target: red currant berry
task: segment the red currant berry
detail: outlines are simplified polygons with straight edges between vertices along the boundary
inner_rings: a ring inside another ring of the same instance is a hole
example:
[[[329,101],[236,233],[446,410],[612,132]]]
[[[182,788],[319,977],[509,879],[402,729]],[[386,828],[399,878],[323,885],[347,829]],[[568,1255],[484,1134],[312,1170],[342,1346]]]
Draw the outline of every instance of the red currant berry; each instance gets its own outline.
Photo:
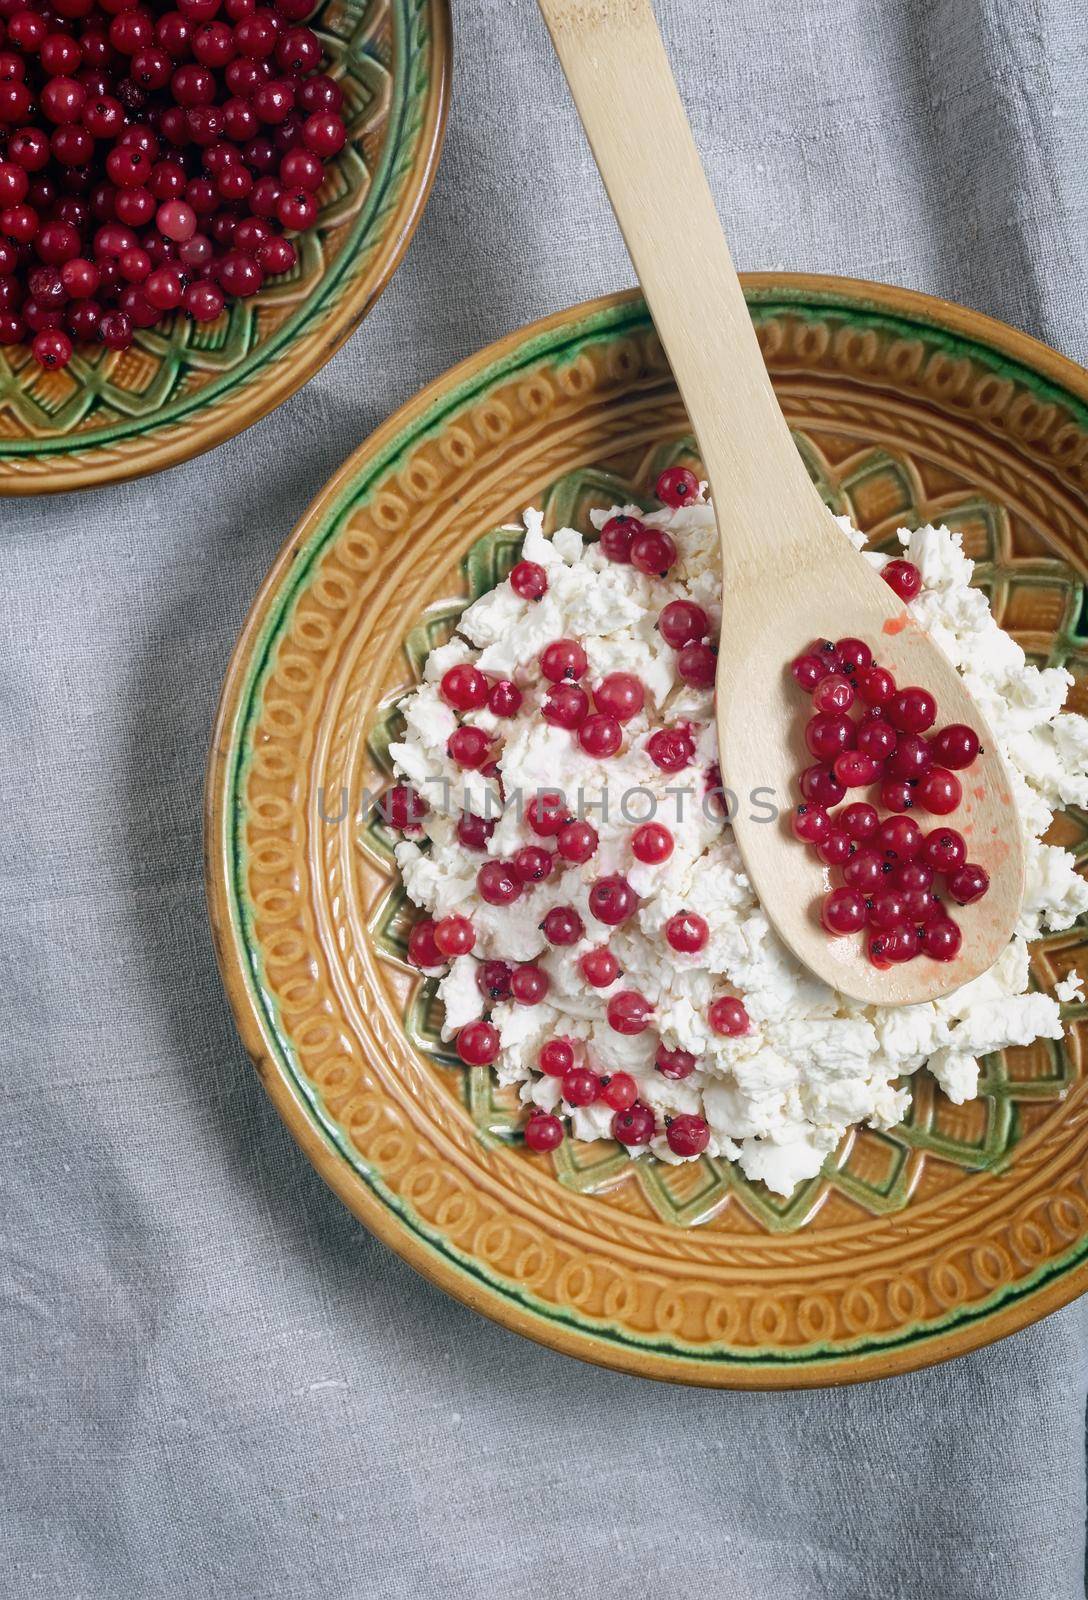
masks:
[[[920,780],[916,791],[919,804],[933,814],[945,815],[955,810],[962,801],[962,786],[960,781],[953,773],[942,767],[932,766]]]
[[[486,819],[469,812],[463,812],[458,820],[456,832],[458,840],[465,848],[476,851],[483,851],[495,830],[497,819]]]
[[[334,156],[342,149],[346,139],[346,130],[342,119],[334,113],[317,112],[307,117],[302,126],[302,137],[306,148],[325,160]]]
[[[584,936],[585,930],[582,918],[574,908],[569,906],[553,907],[545,916],[541,925],[541,930],[549,943],[555,946],[564,947],[575,944]]]
[[[538,1110],[529,1117],[524,1130],[524,1138],[526,1146],[535,1152],[544,1153],[554,1150],[562,1143],[565,1135],[562,1121],[556,1115]]]
[[[557,683],[550,687],[541,706],[541,715],[550,725],[573,731],[582,725],[589,713],[589,698],[586,692],[574,683]]]
[[[435,943],[444,956],[452,958],[469,954],[477,941],[475,931],[468,918],[455,914],[446,917],[437,922],[434,935]]]
[[[180,242],[192,239],[197,232],[197,216],[191,205],[182,200],[167,200],[159,206],[155,220],[158,231],[165,238]]]
[[[554,857],[552,853],[536,846],[525,846],[514,855],[511,864],[515,875],[521,884],[530,884],[544,881],[551,873],[554,863]]]
[[[841,672],[849,678],[868,670],[873,664],[872,651],[864,641],[850,636],[837,641],[835,647],[839,659]]]
[[[322,56],[322,45],[316,34],[308,27],[297,26],[288,29],[279,36],[275,53],[276,62],[282,70],[296,76],[312,72],[319,66]]]
[[[289,240],[279,237],[273,236],[260,243],[257,248],[257,261],[267,275],[277,276],[290,271],[296,264],[298,258],[296,248]]]
[[[696,913],[684,911],[676,914],[669,919],[665,926],[666,940],[673,949],[682,954],[696,954],[705,947],[709,938],[709,928],[705,919]]]
[[[808,653],[814,655],[823,662],[828,673],[839,673],[841,666],[836,645],[830,639],[823,638],[813,641]]]
[[[679,650],[690,644],[703,640],[709,632],[710,622],[706,612],[691,601],[675,600],[666,605],[659,615],[657,626],[666,643],[675,650]]]
[[[652,1009],[650,1002],[639,991],[623,990],[610,997],[607,1003],[607,1017],[610,1028],[621,1034],[631,1036],[641,1034],[650,1024]]]
[[[490,689],[487,700],[488,709],[496,716],[502,718],[510,718],[516,715],[522,704],[523,698],[521,690],[510,680],[503,679],[496,682]]]
[[[232,249],[221,258],[218,267],[220,284],[227,293],[238,298],[247,298],[258,292],[263,283],[263,273],[254,258]]]
[[[622,514],[611,518],[604,524],[600,536],[600,548],[607,559],[613,563],[626,564],[630,562],[630,549],[633,538],[645,531],[645,525],[637,519]]]
[[[866,917],[865,899],[859,891],[846,887],[832,890],[824,900],[821,910],[821,921],[826,931],[837,937],[857,932],[865,925]]]
[[[947,769],[958,771],[969,767],[977,757],[981,748],[978,736],[970,727],[960,724],[952,724],[939,731],[929,742],[934,758]]]
[[[887,778],[880,785],[880,802],[885,809],[898,814],[904,813],[914,808],[917,780],[903,780]]]
[[[796,683],[806,693],[811,694],[819,683],[828,675],[829,669],[826,663],[817,655],[807,654],[798,656],[791,662],[790,671]]]
[[[548,581],[545,569],[537,563],[523,560],[516,564],[510,574],[511,587],[517,595],[526,600],[537,601],[546,593],[548,588]]]
[[[952,919],[943,916],[934,919],[925,926],[922,937],[922,947],[925,953],[933,959],[944,962],[953,960],[958,953],[962,942],[962,931]]]
[[[686,645],[677,655],[677,672],[682,681],[696,688],[708,688],[714,685],[717,666],[717,650],[705,642]]]
[[[857,890],[864,895],[870,894],[881,886],[891,871],[891,867],[875,849],[862,849],[843,866],[843,882],[849,887]]]
[[[805,843],[816,844],[830,831],[831,823],[827,811],[820,807],[810,804],[803,804],[795,808],[791,816],[791,826],[795,837]]]
[[[799,787],[805,800],[826,809],[836,805],[843,800],[846,791],[836,776],[832,767],[825,764],[817,764],[804,769],[799,780]]]
[[[133,328],[131,318],[123,311],[105,313],[99,321],[99,338],[106,347],[115,350],[123,350],[129,348],[132,342]]]
[[[304,81],[299,90],[299,98],[302,108],[308,112],[320,111],[331,112],[338,112],[343,105],[344,95],[340,84],[325,74]],[[311,9],[308,5],[301,15],[308,16]],[[281,0],[281,12],[283,8]]]
[[[454,730],[447,741],[447,754],[460,767],[470,770],[478,769],[486,763],[491,745],[490,737],[481,729],[470,726],[461,726]]]
[[[554,683],[578,680],[587,671],[588,661],[585,651],[577,641],[569,639],[558,639],[546,646],[540,657],[540,666],[545,677]]]
[[[499,1055],[500,1041],[498,1031],[491,1023],[484,1021],[475,1021],[467,1024],[458,1031],[456,1042],[457,1052],[462,1062],[470,1066],[485,1066],[495,1061]]]
[[[619,1072],[606,1079],[602,1079],[600,1097],[601,1101],[615,1111],[625,1111],[633,1105],[637,1098],[637,1082],[628,1074]]]
[[[654,1135],[656,1127],[653,1111],[637,1102],[626,1110],[617,1112],[612,1120],[611,1130],[614,1139],[627,1147],[636,1147],[648,1144]]]
[[[441,967],[445,964],[445,959],[435,942],[435,933],[436,925],[433,920],[425,919],[414,924],[409,933],[408,946],[408,958],[411,964],[421,969],[433,969]]]
[[[541,1072],[549,1076],[562,1077],[574,1067],[574,1050],[572,1041],[564,1036],[548,1040],[543,1044],[539,1053],[538,1062]]]
[[[526,808],[526,821],[531,831],[543,838],[555,837],[564,826],[572,819],[564,797],[559,791],[543,791],[532,798]]]
[[[696,1057],[691,1052],[681,1049],[670,1050],[662,1044],[658,1047],[655,1057],[655,1067],[665,1078],[675,1081],[681,1081],[691,1075],[696,1065]]]
[[[691,764],[695,754],[694,740],[686,729],[677,725],[656,730],[647,741],[646,750],[654,764],[661,770],[668,772],[677,772]]]
[[[578,730],[578,739],[581,746],[589,756],[600,759],[605,759],[617,754],[622,744],[622,730],[620,724],[614,717],[596,713],[587,717]]]
[[[929,692],[915,685],[897,692],[886,705],[885,714],[894,727],[902,732],[919,734],[931,727],[936,718],[936,701]]]
[[[449,668],[441,679],[440,692],[448,704],[458,710],[465,711],[482,708],[488,701],[488,683],[486,677],[474,665],[462,664]]]
[[[477,987],[483,999],[490,1004],[500,1003],[510,998],[510,982],[512,969],[506,962],[499,960],[489,960],[479,963],[476,974]]]
[[[815,711],[832,715],[840,715],[850,709],[854,702],[855,692],[848,679],[838,673],[830,673],[817,684],[812,694],[812,701]]]
[[[895,679],[889,671],[878,666],[872,666],[858,673],[858,692],[861,699],[869,706],[881,706],[887,703],[896,692]]]
[[[678,553],[675,543],[668,534],[661,530],[650,528],[638,534],[632,539],[630,547],[630,562],[635,569],[649,576],[665,577],[676,561]]]
[[[835,820],[850,839],[859,842],[869,839],[876,832],[879,820],[877,811],[872,805],[862,802],[855,802],[843,808]]]
[[[595,918],[609,926],[615,926],[628,919],[638,909],[639,897],[625,877],[617,873],[597,879],[590,888],[588,902],[590,911]]]
[[[700,1116],[695,1114],[683,1114],[666,1121],[666,1140],[673,1153],[683,1158],[691,1158],[699,1155],[706,1149],[709,1142],[710,1132],[707,1122]]]
[[[318,216],[319,204],[315,195],[303,189],[283,192],[276,203],[276,218],[285,229],[292,231],[301,231],[312,227]]]
[[[934,878],[934,869],[924,859],[908,859],[895,866],[892,879],[895,886],[904,891],[920,890],[927,891],[931,889]],[[923,840],[923,852],[926,844]]]
[[[564,1074],[562,1086],[563,1099],[572,1107],[583,1107],[591,1104],[598,1099],[600,1088],[600,1080],[597,1074],[584,1067],[575,1067]]]
[[[47,370],[59,370],[66,366],[70,360],[73,352],[72,342],[67,333],[60,329],[48,328],[37,333],[31,345],[31,352],[38,365]]]
[[[204,282],[197,282],[189,285],[185,290],[182,303],[184,311],[195,320],[201,322],[210,322],[216,320],[223,312],[225,305],[225,298],[221,289],[215,284]]]
[[[548,994],[550,987],[550,979],[545,971],[534,964],[525,964],[515,969],[511,976],[510,983],[511,996],[518,1004],[530,1006],[540,1003]]]
[[[941,913],[940,903],[935,894],[930,889],[908,888],[901,888],[900,891],[905,917],[908,923],[916,926],[925,924]]]
[[[866,908],[868,924],[878,929],[886,931],[898,926],[904,919],[904,909],[901,895],[894,888],[882,888],[869,897]]]
[[[0,234],[14,245],[24,245],[29,243],[38,232],[39,220],[37,212],[29,205],[21,204],[7,207],[0,211]]]
[[[603,947],[587,951],[580,959],[579,964],[581,972],[587,983],[596,988],[609,987],[620,976],[620,964],[611,951]]]
[[[912,733],[903,733],[898,736],[895,748],[887,761],[886,770],[888,777],[910,781],[921,778],[932,766],[932,754],[928,740],[920,735]]]
[[[511,866],[507,863],[497,860],[492,860],[483,864],[479,869],[477,875],[477,890],[483,900],[490,904],[499,905],[510,904],[518,898],[522,891],[522,883]]]
[[[632,674],[624,672],[615,672],[606,676],[592,693],[596,710],[624,724],[644,708],[645,692],[642,682]]]
[[[949,896],[960,905],[967,905],[979,899],[987,893],[990,883],[989,876],[980,865],[968,862],[957,868],[947,876],[946,885]]]
[[[857,746],[858,750],[875,761],[882,763],[887,761],[896,748],[898,735],[896,731],[889,722],[882,719],[865,719],[859,724],[857,734]]]
[[[916,859],[922,850],[923,840],[922,830],[914,820],[906,816],[898,815],[884,820],[878,827],[873,845],[895,866]]]
[[[27,172],[19,165],[10,161],[0,161],[0,206],[5,207],[22,203],[26,197],[29,186]]]
[[[657,499],[669,507],[678,508],[691,504],[699,498],[699,482],[694,473],[688,469],[680,467],[671,467],[660,473],[655,484],[655,494]]]
[[[733,996],[723,996],[713,1001],[708,1010],[708,1022],[713,1032],[721,1036],[736,1037],[749,1033],[751,1026],[750,1019],[743,1002]]]
[[[427,813],[429,809],[425,800],[411,785],[396,785],[385,791],[380,802],[382,816],[387,825],[402,831],[418,831],[421,820]]]
[[[904,963],[913,959],[920,953],[922,946],[922,935],[912,922],[908,921],[897,926],[891,930],[886,947],[887,958],[893,963]]]
[[[856,742],[855,724],[846,716],[831,714],[817,714],[808,723],[805,729],[806,744],[814,757],[821,762],[830,762],[843,751],[854,747]]]
[[[966,842],[963,836],[953,828],[944,827],[935,829],[926,835],[921,850],[921,858],[934,872],[945,874],[954,872],[965,863],[967,852]]]
[[[922,584],[921,573],[913,563],[902,559],[889,561],[881,570],[881,575],[900,599],[910,601],[920,592]]]
[[[840,866],[850,859],[855,847],[849,836],[840,828],[833,826],[829,831],[815,846],[817,857],[829,866]]]
[[[833,768],[836,779],[845,789],[868,786],[879,779],[883,769],[882,763],[860,750],[846,750],[835,758]]]
[[[557,853],[565,860],[577,864],[583,864],[590,859],[597,850],[599,839],[597,831],[588,821],[575,820],[563,826],[556,838]]]
[[[668,828],[655,822],[648,822],[639,826],[632,835],[631,844],[632,853],[637,860],[646,864],[659,864],[670,857],[674,848],[673,836]]]

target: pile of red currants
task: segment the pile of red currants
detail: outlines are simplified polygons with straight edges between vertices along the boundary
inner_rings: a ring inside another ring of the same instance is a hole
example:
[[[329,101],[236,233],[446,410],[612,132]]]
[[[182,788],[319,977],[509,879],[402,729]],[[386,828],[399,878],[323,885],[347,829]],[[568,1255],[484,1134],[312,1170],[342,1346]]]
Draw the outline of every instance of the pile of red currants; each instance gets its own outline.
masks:
[[[935,729],[938,708],[934,697],[919,686],[899,689],[891,673],[877,663],[864,640],[819,641],[790,664],[794,680],[811,699],[814,713],[805,727],[806,745],[816,761],[800,775],[803,802],[792,814],[792,829],[842,881],[825,898],[820,912],[823,928],[834,937],[866,931],[868,959],[880,969],[925,954],[938,961],[952,961],[959,951],[963,935],[940,895],[962,907],[984,896],[990,885],[984,868],[968,860],[964,835],[944,825],[925,833],[911,812],[950,815],[962,802],[962,783],[957,773],[971,766],[981,750],[977,733],[962,723]],[[904,600],[920,589],[920,575],[910,563],[899,561],[889,581]],[[846,801],[848,790],[871,788],[885,816],[868,800]]]
[[[298,257],[288,234],[306,231],[316,222],[325,163],[345,145],[342,87],[324,72],[322,42],[305,23],[315,0],[176,0],[176,9],[159,10],[141,0],[0,0],[0,345],[29,344],[35,360],[46,370],[65,367],[78,340],[125,350],[137,329],[151,327],[175,311],[204,323],[220,317],[229,299],[254,296],[267,278],[289,272]]]

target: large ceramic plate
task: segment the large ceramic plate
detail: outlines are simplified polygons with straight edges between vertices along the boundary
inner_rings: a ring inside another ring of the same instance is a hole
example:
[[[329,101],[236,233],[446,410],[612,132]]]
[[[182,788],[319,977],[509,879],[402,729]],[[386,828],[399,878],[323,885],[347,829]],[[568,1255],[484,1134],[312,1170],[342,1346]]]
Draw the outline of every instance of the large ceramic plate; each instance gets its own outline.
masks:
[[[1088,1087],[1084,1076],[1085,1007],[1067,1007],[1067,1039],[987,1058],[978,1101],[955,1107],[920,1073],[909,1122],[889,1133],[857,1131],[788,1202],[712,1159],[678,1168],[629,1160],[611,1144],[565,1144],[556,1156],[532,1156],[517,1139],[515,1107],[486,1074],[457,1067],[440,1045],[432,990],[405,966],[406,907],[383,827],[355,814],[358,795],[383,784],[396,701],[466,602],[505,570],[517,541],[508,526],[528,503],[542,504],[553,527],[646,489],[663,463],[691,456],[684,415],[642,300],[626,295],[569,311],[505,340],[452,372],[381,428],[331,481],[281,555],[255,604],[230,669],[215,737],[208,795],[209,891],[220,962],[240,1028],[268,1090],[304,1151],[362,1220],[432,1281],[510,1327],[569,1353],[635,1373],[711,1385],[774,1387],[856,1380],[914,1368],[975,1347],[1030,1322],[1088,1287]],[[865,283],[767,274],[745,284],[767,362],[812,474],[835,511],[848,511],[881,544],[901,524],[940,519],[960,530],[999,619],[1037,662],[1065,663],[1078,678],[1072,704],[1088,710],[1082,578],[1088,567],[1088,377],[1077,367],[1009,328],[933,299]],[[1035,981],[1047,988],[1084,953],[1083,929],[1035,945]],[[1064,817],[1058,836],[1082,856],[1088,851],[1088,817]]]
[[[69,490],[161,470],[220,443],[268,413],[315,373],[359,324],[399,263],[421,214],[435,172],[444,124],[450,63],[448,0],[322,0],[311,23],[323,40],[330,70],[344,88],[348,141],[330,169],[320,193],[321,209],[316,227],[300,239],[298,266],[211,324],[199,325],[180,315],[141,333],[125,353],[80,346],[65,370],[46,374],[23,346],[0,349],[0,494],[26,494]]]

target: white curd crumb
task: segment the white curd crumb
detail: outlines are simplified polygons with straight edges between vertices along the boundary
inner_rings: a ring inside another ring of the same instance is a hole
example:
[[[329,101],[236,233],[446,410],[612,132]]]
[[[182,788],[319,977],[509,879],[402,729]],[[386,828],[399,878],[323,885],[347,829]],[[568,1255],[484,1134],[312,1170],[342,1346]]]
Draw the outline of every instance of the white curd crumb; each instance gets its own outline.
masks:
[[[420,835],[397,843],[396,856],[410,899],[437,918],[456,912],[471,918],[477,935],[473,954],[456,958],[438,987],[446,1010],[445,1039],[486,1013],[476,981],[477,961],[537,962],[551,979],[547,998],[533,1007],[506,1000],[488,1009],[500,1038],[498,1081],[518,1086],[522,1101],[569,1117],[568,1134],[583,1141],[611,1137],[612,1111],[602,1104],[571,1108],[562,1101],[562,1081],[538,1072],[540,1045],[560,1035],[575,1041],[576,1060],[600,1073],[628,1072],[658,1124],[652,1144],[631,1149],[632,1156],[678,1162],[663,1136],[665,1118],[697,1112],[710,1128],[709,1152],[784,1195],[818,1172],[853,1124],[893,1128],[910,1110],[909,1076],[926,1066],[952,1102],[977,1095],[981,1055],[1062,1034],[1058,1003],[1085,1000],[1075,971],[1048,995],[1029,991],[1027,943],[1045,930],[1065,930],[1088,909],[1088,888],[1068,851],[1040,842],[1057,807],[1088,804],[1088,720],[1061,710],[1072,679],[1063,669],[1036,670],[992,618],[985,594],[970,587],[973,564],[947,527],[901,531],[902,553],[920,569],[924,585],[910,609],[964,676],[1009,761],[1027,854],[1027,888],[1016,935],[990,972],[939,1001],[904,1008],[858,1007],[801,968],[773,933],[753,893],[727,824],[700,803],[716,754],[712,691],[686,685],[655,622],[667,602],[686,599],[704,608],[714,631],[720,620],[720,567],[713,509],[703,500],[679,510],[643,513],[637,506],[590,513],[594,529],[624,510],[674,539],[679,558],[664,580],[607,560],[596,543],[567,528],[546,539],[540,512],[526,510],[523,557],[545,567],[549,588],[539,601],[523,600],[506,580],[465,610],[456,637],[430,654],[423,683],[405,701],[406,733],[391,749],[399,774],[419,788],[430,806]],[[542,722],[539,652],[555,638],[577,639],[588,654],[590,686],[614,670],[636,674],[646,688],[646,705],[625,727],[621,751],[607,761],[587,755],[570,732]],[[510,797],[552,787],[580,796],[599,835],[598,851],[584,866],[563,863],[509,906],[487,905],[476,891],[476,870],[489,857],[507,859],[536,839]],[[501,720],[485,709],[462,717],[496,737],[505,808],[496,778],[459,770],[445,751],[457,719],[438,691],[443,672],[466,661],[516,682],[524,697],[517,716]],[[619,802],[639,791],[675,837],[673,853],[659,865],[635,861],[629,844],[637,822]],[[594,879],[622,872],[640,897],[638,912],[615,930],[595,921],[587,899]],[[644,750],[650,732],[681,721],[691,725],[695,760],[679,775],[659,771]],[[620,1035],[607,1023],[607,1001],[622,988],[639,990],[655,1008],[653,1026],[639,1035]],[[699,913],[709,925],[709,943],[696,955],[677,955],[663,936],[668,919],[681,910]],[[744,999],[752,1030],[736,1038],[717,1035],[706,1020],[711,1000],[730,993]],[[572,906],[583,919],[586,935],[572,947],[549,947],[540,925],[548,909]],[[606,989],[593,989],[580,973],[579,956],[606,943],[621,963],[622,977]],[[467,851],[456,838],[461,809],[498,819],[484,855]],[[696,1057],[690,1076],[671,1080],[654,1068],[658,1045]],[[680,784],[691,792],[681,819],[668,792]],[[859,550],[865,540],[845,517],[837,521]]]
[[[1059,1002],[1084,1004],[1085,1000],[1084,981],[1076,969],[1072,969],[1067,976],[1055,985],[1054,993]]]

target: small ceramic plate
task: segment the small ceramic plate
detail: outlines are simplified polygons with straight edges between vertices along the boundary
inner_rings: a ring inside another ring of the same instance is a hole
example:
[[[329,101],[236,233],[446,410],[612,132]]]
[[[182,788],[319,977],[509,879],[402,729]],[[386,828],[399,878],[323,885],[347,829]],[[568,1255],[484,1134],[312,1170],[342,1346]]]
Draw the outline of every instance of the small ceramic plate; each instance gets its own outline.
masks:
[[[635,498],[668,462],[693,459],[684,414],[642,300],[627,294],[568,311],[492,347],[439,381],[381,428],[340,470],[283,551],[254,606],[230,668],[215,736],[208,791],[208,870],[211,910],[222,970],[242,1035],[278,1108],[310,1159],[361,1220],[435,1283],[508,1326],[571,1354],[631,1372],[694,1383],[759,1388],[857,1380],[922,1367],[1019,1328],[1088,1288],[1086,1007],[1066,1007],[1066,1038],[987,1058],[978,1101],[954,1107],[921,1072],[908,1122],[888,1133],[860,1129],[786,1202],[714,1159],[672,1168],[598,1142],[533,1156],[516,1136],[517,1108],[484,1071],[461,1069],[441,1045],[434,990],[405,964],[410,915],[392,861],[390,836],[357,802],[386,783],[397,701],[466,603],[508,569],[518,542],[511,526],[526,505],[544,506],[549,526],[586,526],[589,508]],[[1006,326],[905,290],[842,280],[764,274],[745,283],[764,354],[808,467],[835,512],[848,512],[881,546],[899,525],[940,520],[961,531],[998,618],[1038,663],[1065,664],[1078,679],[1071,704],[1088,711],[1083,575],[1088,565],[1088,378],[1079,368]],[[1081,929],[1042,940],[1033,949],[1035,982],[1047,989],[1086,953]],[[1055,836],[1082,856],[1088,851],[1088,818],[1073,812],[1056,823]]]
[[[263,417],[314,375],[356,328],[392,275],[420,218],[435,173],[444,125],[450,62],[449,0],[323,0],[311,23],[322,39],[331,72],[343,86],[349,139],[325,178],[317,227],[299,239],[299,264],[249,300],[235,302],[215,323],[199,325],[180,315],[140,334],[124,353],[79,346],[68,368],[51,374],[39,368],[24,345],[0,350],[0,494],[59,492],[142,475],[173,465],[224,441]]]

